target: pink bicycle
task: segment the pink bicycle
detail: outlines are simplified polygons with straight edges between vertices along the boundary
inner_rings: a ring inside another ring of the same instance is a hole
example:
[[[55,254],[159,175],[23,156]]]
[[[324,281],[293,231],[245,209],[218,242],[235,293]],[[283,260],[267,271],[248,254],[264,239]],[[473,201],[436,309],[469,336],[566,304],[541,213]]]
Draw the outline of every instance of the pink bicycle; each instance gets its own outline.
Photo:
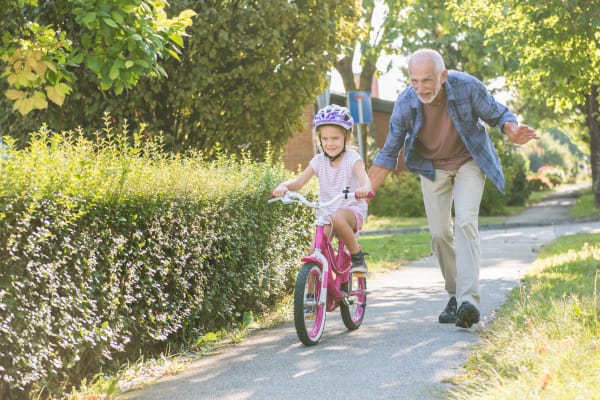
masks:
[[[351,273],[351,259],[348,251],[341,240],[337,239],[337,253],[330,238],[324,232],[325,221],[323,216],[325,208],[344,198],[354,197],[356,193],[345,191],[326,203],[312,202],[297,192],[287,192],[284,196],[272,199],[268,202],[281,201],[285,204],[300,204],[316,209],[316,215],[314,243],[314,251],[301,259],[303,264],[296,277],[294,296],[294,321],[297,334],[301,342],[308,347],[317,344],[321,338],[325,327],[326,312],[335,311],[339,306],[343,322],[349,330],[355,330],[359,328],[364,318],[367,301],[367,294],[366,273]]]

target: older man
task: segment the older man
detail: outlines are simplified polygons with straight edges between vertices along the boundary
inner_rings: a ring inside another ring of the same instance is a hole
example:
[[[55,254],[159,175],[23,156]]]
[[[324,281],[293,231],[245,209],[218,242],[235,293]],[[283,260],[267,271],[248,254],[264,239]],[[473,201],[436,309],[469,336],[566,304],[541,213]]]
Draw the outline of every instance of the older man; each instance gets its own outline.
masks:
[[[432,247],[439,264],[450,300],[439,316],[439,323],[455,323],[458,327],[468,328],[479,321],[480,315],[478,308],[480,299],[479,275],[480,263],[480,243],[478,227],[478,217],[486,176],[504,194],[504,178],[498,156],[482,121],[491,126],[499,126],[512,142],[522,144],[539,137],[534,130],[526,125],[519,125],[514,114],[492,97],[484,85],[470,74],[446,70],[442,56],[435,50],[423,49],[415,52],[408,58],[408,69],[411,85],[401,93],[395,103],[385,144],[375,157],[369,175],[374,191],[382,184],[388,173],[395,170],[400,150],[404,147],[404,161],[410,171],[419,174],[428,223],[432,238]],[[452,211],[453,204],[455,219],[453,224]]]

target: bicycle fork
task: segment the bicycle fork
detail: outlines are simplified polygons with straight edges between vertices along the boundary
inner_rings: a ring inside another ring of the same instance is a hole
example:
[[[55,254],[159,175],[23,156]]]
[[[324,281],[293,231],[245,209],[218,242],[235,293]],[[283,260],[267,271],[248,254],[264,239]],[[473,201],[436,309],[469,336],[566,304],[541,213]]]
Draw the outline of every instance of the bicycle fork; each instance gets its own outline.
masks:
[[[325,306],[326,304],[328,290],[329,278],[329,265],[327,260],[320,249],[316,248],[310,256],[302,258],[302,262],[315,262],[321,265],[321,288],[319,296],[319,299],[317,299],[317,306]]]

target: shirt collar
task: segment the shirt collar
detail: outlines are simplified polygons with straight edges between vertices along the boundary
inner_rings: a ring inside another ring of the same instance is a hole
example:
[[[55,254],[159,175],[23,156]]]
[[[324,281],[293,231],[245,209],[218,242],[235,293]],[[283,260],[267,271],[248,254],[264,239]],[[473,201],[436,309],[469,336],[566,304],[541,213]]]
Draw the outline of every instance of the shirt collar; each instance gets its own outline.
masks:
[[[446,91],[446,97],[448,101],[455,100],[456,97],[454,88],[452,85],[452,78],[451,80],[452,71],[449,71],[449,72],[444,83],[444,87]]]

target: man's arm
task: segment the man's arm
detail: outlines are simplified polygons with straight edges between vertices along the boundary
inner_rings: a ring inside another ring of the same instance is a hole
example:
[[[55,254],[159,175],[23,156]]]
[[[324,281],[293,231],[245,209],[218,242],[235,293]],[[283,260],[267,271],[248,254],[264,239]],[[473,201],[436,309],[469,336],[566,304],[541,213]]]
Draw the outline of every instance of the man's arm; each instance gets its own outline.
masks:
[[[391,170],[375,165],[373,165],[370,169],[368,174],[371,184],[372,189],[375,193],[377,190],[384,181],[386,177],[391,171]]]

